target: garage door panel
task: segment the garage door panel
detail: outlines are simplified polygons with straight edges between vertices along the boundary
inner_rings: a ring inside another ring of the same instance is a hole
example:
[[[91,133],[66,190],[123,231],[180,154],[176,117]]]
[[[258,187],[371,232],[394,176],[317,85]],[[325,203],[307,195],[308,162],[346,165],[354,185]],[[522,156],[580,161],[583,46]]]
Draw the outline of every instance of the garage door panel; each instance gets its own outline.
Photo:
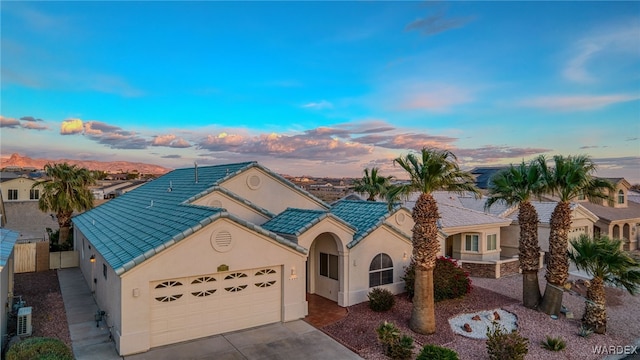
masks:
[[[251,269],[159,281],[150,284],[152,294],[151,301],[151,320],[150,327],[152,347],[198,338],[281,321],[282,297],[282,275],[279,266],[265,268]]]

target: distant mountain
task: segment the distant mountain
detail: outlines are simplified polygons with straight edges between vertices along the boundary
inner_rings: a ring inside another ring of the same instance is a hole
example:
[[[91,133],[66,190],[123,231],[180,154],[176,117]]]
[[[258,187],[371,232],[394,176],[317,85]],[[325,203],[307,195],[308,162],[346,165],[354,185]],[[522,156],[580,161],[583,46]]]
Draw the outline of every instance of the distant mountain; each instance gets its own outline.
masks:
[[[34,159],[15,153],[8,158],[0,158],[0,168],[4,168],[10,166],[14,166],[24,168],[30,168],[43,169],[45,164],[52,163],[63,163],[63,162],[92,170],[99,170],[111,173],[131,172],[135,170],[140,173],[145,174],[149,174],[160,175],[166,173],[171,170],[163,167],[151,164],[122,161],[114,161],[108,162],[88,160],[58,159],[60,160],[42,159]]]

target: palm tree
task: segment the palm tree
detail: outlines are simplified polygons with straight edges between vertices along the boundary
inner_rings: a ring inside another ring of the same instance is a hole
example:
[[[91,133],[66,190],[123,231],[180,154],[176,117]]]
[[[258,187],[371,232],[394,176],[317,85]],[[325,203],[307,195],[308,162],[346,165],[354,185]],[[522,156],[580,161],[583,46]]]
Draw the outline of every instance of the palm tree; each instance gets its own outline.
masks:
[[[354,185],[354,191],[358,193],[364,193],[368,194],[368,201],[375,201],[377,196],[384,196],[390,187],[393,176],[383,177],[378,175],[378,168],[373,167],[369,175],[369,168],[364,168],[364,176],[360,179],[355,180]]]
[[[608,198],[605,190],[613,191],[614,187],[608,180],[597,178],[591,174],[597,169],[590,157],[583,155],[565,157],[557,154],[553,159],[553,168],[548,167],[544,156],[540,156],[537,160],[542,172],[542,176],[545,183],[545,191],[557,196],[559,200],[551,216],[550,222],[549,253],[546,275],[547,284],[540,309],[547,314],[558,315],[562,306],[563,288],[568,278],[569,262],[567,253],[568,245],[568,236],[571,226],[571,200],[579,196],[583,195],[591,201]]]
[[[584,234],[570,242],[574,250],[568,252],[568,256],[578,269],[586,271],[592,278],[587,289],[587,300],[585,304],[585,311],[582,321],[585,326],[600,334],[604,334],[606,330],[606,308],[605,287],[606,283],[625,288],[632,296],[640,290],[640,264],[626,253],[621,250],[621,241],[616,239],[612,240],[606,237],[597,237],[593,239]]]
[[[455,156],[451,151],[423,148],[419,154],[411,153],[394,159],[394,164],[398,164],[409,176],[409,182],[391,187],[387,195],[388,202],[392,203],[400,197],[408,198],[411,193],[420,193],[412,212],[414,223],[412,239],[413,249],[413,256],[412,260],[415,264],[415,281],[412,313],[409,325],[413,331],[423,334],[432,334],[436,331],[434,301],[433,274],[437,255],[440,250],[437,221],[440,217],[436,202],[431,193],[436,190],[443,190],[459,192],[471,191],[478,196],[479,191],[474,184],[472,174],[460,170]]]
[[[88,186],[94,184],[95,181],[89,170],[65,163],[59,163],[57,164],[48,164],[44,166],[45,173],[47,180],[38,182],[33,185],[34,188],[39,186],[43,186],[43,191],[38,203],[39,209],[44,212],[52,211],[56,212],[58,223],[60,228],[59,243],[64,244],[69,237],[71,222],[73,211],[84,211],[93,208],[93,196]]]
[[[538,272],[540,265],[540,248],[538,242],[538,213],[530,201],[533,196],[539,196],[542,190],[541,169],[535,161],[527,164],[523,161],[519,166],[512,165],[508,168],[501,170],[492,177],[489,186],[489,195],[484,208],[489,209],[495,202],[502,202],[509,206],[518,205],[518,221],[520,229],[519,248],[519,261],[523,277],[523,305],[528,308],[536,308],[542,298],[538,281]]]

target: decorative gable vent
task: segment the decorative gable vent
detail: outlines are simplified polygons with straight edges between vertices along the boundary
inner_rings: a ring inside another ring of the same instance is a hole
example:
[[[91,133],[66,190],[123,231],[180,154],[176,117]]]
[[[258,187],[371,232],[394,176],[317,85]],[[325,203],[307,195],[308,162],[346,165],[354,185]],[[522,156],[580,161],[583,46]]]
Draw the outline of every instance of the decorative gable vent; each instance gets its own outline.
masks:
[[[247,179],[247,184],[250,189],[255,190],[259,188],[260,188],[262,181],[261,177],[257,175],[253,174],[255,175],[250,175]]]
[[[215,234],[215,238],[212,234],[211,244],[214,249],[219,252],[226,252],[232,249],[233,245],[233,240],[231,235],[227,230],[222,230]]]

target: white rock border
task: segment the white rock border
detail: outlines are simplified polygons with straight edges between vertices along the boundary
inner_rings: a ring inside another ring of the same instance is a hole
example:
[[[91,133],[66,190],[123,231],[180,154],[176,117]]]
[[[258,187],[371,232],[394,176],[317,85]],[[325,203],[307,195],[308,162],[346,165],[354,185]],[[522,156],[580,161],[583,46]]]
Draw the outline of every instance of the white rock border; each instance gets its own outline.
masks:
[[[449,319],[449,323],[454,333],[467,337],[475,339],[487,339],[486,333],[488,328],[493,328],[493,321],[505,329],[507,333],[517,329],[517,319],[516,315],[501,309],[495,309],[493,310],[488,310],[462,314]],[[473,332],[466,332],[463,328],[465,323],[469,324]],[[500,320],[494,320],[493,312],[497,312],[500,316]],[[480,315],[480,320],[471,320],[475,315]]]

